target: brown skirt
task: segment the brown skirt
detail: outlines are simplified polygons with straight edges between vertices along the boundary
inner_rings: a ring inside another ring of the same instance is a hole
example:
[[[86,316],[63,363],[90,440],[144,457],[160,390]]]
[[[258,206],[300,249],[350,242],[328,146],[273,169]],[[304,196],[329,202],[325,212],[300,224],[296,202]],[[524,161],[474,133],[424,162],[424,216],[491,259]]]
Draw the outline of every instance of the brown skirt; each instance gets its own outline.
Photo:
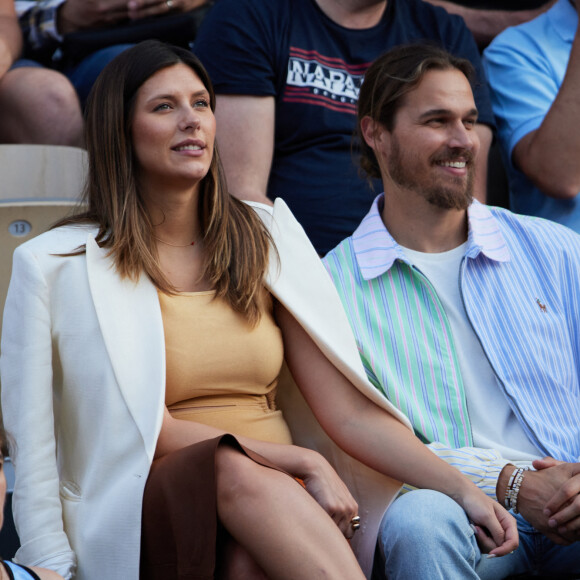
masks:
[[[215,455],[219,445],[229,445],[237,449],[259,464],[276,469],[275,465],[264,458],[239,444],[234,436],[227,434],[191,445],[154,461],[151,467],[144,493],[143,503],[140,580],[214,580],[217,546],[220,529],[217,514]]]

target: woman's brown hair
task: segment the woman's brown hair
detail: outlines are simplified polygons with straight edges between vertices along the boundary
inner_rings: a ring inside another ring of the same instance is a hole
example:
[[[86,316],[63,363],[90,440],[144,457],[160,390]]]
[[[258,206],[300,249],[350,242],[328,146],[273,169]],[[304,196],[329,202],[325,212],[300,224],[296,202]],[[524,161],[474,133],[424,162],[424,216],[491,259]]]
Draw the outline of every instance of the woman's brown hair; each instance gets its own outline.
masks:
[[[135,159],[131,134],[134,104],[138,90],[151,76],[160,70],[181,63],[190,67],[209,92],[211,109],[215,112],[215,94],[209,77],[200,61],[189,51],[150,39],[126,50],[107,65],[95,83],[87,102],[85,136],[89,162],[88,174],[84,192],[87,211],[61,221],[56,226],[93,222],[98,225],[97,244],[109,250],[120,276],[135,280],[144,272],[159,290],[171,294],[176,292],[159,267],[150,216],[147,212],[135,175]],[[223,297],[235,311],[242,313],[253,325],[259,320],[262,281],[268,262],[270,235],[253,209],[228,193],[216,144],[209,171],[200,183],[199,206],[200,225],[205,249],[204,275],[209,280],[218,297]]]

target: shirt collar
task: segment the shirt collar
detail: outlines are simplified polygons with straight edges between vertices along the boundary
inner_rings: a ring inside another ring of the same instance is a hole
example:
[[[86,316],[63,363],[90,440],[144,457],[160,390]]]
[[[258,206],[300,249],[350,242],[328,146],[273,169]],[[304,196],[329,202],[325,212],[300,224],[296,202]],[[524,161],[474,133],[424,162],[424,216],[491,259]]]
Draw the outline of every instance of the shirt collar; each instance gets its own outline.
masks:
[[[358,265],[363,279],[368,280],[378,277],[388,271],[397,259],[411,265],[402,247],[395,241],[386,228],[381,217],[381,211],[384,193],[376,197],[370,210],[352,236],[352,243]],[[481,252],[490,259],[500,262],[507,262],[510,258],[509,252],[496,220],[488,207],[474,200],[468,209],[468,242],[465,257],[474,258]]]

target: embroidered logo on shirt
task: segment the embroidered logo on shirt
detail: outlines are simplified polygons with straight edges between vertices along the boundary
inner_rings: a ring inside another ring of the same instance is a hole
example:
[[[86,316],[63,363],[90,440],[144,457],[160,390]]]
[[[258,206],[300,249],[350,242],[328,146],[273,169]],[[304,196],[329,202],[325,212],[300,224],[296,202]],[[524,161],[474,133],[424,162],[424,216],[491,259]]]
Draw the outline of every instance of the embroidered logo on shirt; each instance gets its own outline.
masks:
[[[541,302],[539,298],[536,298],[536,301],[539,307],[542,312],[547,313],[547,310],[546,305]]]

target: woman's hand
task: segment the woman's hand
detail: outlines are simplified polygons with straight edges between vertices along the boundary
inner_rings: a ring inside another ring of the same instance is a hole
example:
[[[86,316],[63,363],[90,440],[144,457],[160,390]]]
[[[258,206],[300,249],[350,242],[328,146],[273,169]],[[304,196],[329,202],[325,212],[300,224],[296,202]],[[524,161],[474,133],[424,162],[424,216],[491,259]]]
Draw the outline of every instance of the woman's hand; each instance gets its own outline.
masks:
[[[516,521],[498,502],[494,501],[470,483],[470,488],[460,497],[454,498],[463,508],[473,524],[478,544],[483,553],[489,553],[489,557],[502,556],[510,553],[518,547],[519,541]]]
[[[288,473],[302,481],[305,488],[316,501],[332,518],[346,538],[351,538],[354,533],[351,523],[352,518],[358,514],[358,506],[345,484],[325,458],[315,451],[297,446],[271,443],[238,436],[238,441],[248,448],[268,459]],[[155,459],[205,439],[221,435],[225,431],[191,421],[186,421],[174,418],[165,407],[162,426],[157,443]]]
[[[337,525],[345,537],[350,540],[355,532],[351,523],[352,518],[358,515],[358,505],[346,486],[332,467],[324,457],[317,453],[304,449],[307,456],[307,471],[298,476],[303,480],[305,488],[323,509],[327,512]]]

